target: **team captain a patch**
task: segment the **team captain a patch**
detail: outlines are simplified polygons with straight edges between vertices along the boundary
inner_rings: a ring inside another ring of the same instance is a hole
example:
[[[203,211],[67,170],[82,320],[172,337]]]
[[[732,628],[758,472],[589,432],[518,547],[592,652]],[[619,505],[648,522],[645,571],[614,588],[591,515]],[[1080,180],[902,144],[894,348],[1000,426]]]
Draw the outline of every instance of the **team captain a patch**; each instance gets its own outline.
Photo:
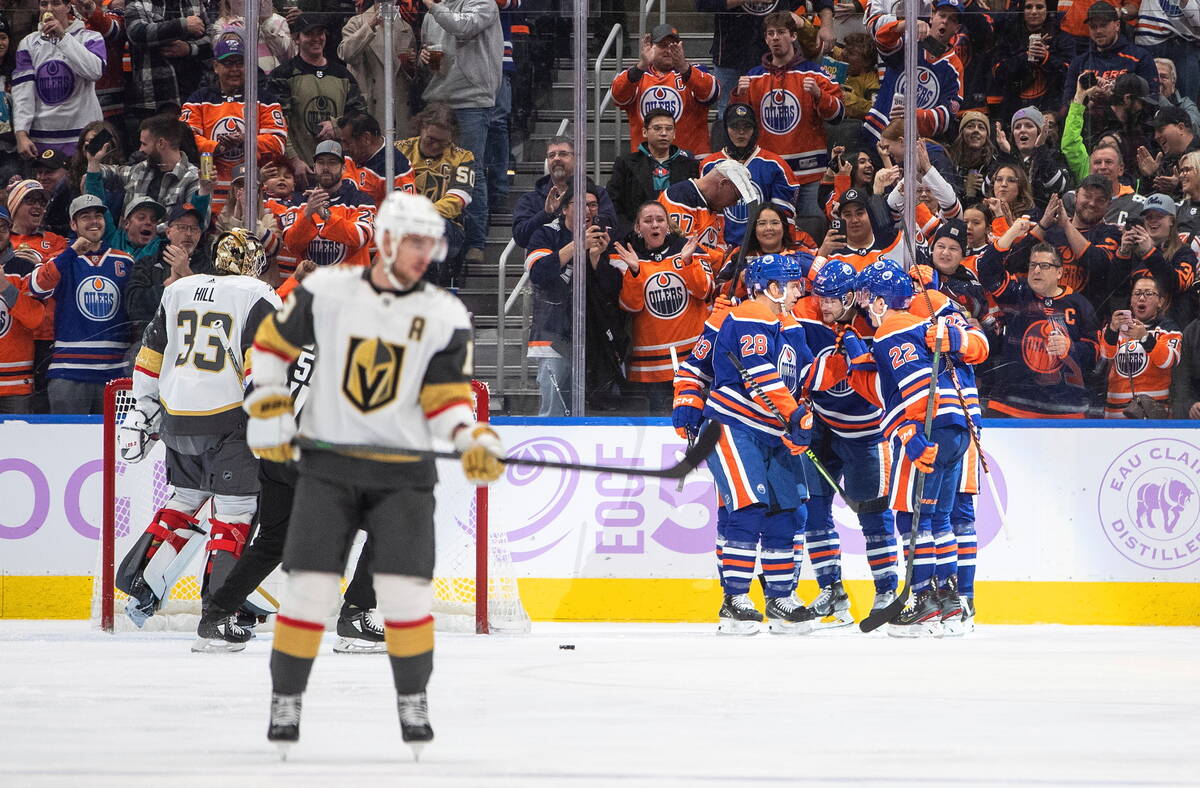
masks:
[[[655,274],[645,286],[645,300],[646,308],[656,317],[664,319],[674,318],[682,313],[687,303],[688,294],[683,279],[676,273],[667,271]]]
[[[1106,471],[1100,485],[1098,507],[1101,526],[1113,547],[1131,562],[1154,570],[1170,570],[1183,568],[1200,560],[1200,448],[1182,440],[1173,438],[1155,438],[1136,443],[1119,454]]]
[[[120,293],[116,284],[110,279],[104,276],[91,276],[84,279],[77,288],[76,295],[78,311],[84,316],[95,321],[102,321],[110,319],[116,314],[120,300]]]

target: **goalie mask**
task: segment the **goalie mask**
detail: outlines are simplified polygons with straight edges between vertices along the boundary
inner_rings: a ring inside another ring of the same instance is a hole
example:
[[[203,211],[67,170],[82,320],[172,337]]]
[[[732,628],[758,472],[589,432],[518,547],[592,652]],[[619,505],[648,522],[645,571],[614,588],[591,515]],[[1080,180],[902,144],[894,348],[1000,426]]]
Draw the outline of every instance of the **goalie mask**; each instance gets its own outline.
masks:
[[[266,267],[266,255],[262,243],[254,234],[243,228],[235,228],[219,236],[214,251],[214,267],[220,272],[227,274],[242,275],[258,278]]]
[[[436,243],[431,254],[431,262],[438,263],[444,260],[448,250],[448,245],[444,236],[444,220],[435,208],[432,202],[423,196],[401,191],[395,191],[388,194],[379,207],[375,220],[376,234],[380,258],[389,268],[396,259],[400,242],[407,235],[436,239]]]

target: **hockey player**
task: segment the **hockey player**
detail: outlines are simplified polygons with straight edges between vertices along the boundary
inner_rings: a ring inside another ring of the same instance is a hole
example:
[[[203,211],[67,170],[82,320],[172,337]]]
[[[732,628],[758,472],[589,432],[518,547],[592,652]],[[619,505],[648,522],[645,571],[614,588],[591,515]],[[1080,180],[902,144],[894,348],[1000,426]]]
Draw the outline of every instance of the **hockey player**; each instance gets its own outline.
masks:
[[[849,383],[850,370],[841,348],[845,334],[868,338],[875,330],[858,311],[855,301],[856,272],[848,262],[831,259],[817,274],[813,284],[814,296],[800,300],[793,310],[815,358],[804,386],[810,391],[814,420],[812,448],[822,466],[836,480],[840,478],[849,498],[868,505],[856,515],[866,543],[866,554],[876,590],[872,611],[891,603],[897,586],[894,518],[885,501],[886,469],[891,466],[890,447],[881,434],[882,409],[856,392]],[[806,543],[821,592],[811,607],[821,626],[842,626],[852,623],[849,600],[841,581],[840,546],[832,515],[833,487],[822,476],[810,481],[811,496],[807,506]]]
[[[771,255],[750,262],[746,275],[749,300],[727,312],[711,348],[712,387],[702,414],[723,424],[722,435],[709,461],[725,511],[722,581],[724,595],[718,632],[729,634],[755,634],[763,617],[747,596],[755,571],[756,558],[761,560],[767,604],[765,612],[771,632],[801,634],[811,631],[813,614],[794,597],[796,512],[808,494],[804,472],[798,457],[808,446],[811,416],[788,390],[812,358],[782,337],[779,320],[800,295],[804,273],[793,258]]]
[[[503,450],[497,435],[488,426],[475,424],[471,404],[472,347],[469,317],[461,302],[421,279],[429,265],[445,252],[442,219],[428,199],[396,191],[385,199],[378,213],[379,248],[376,263],[366,270],[344,267],[316,271],[291,293],[283,309],[263,322],[255,338],[255,388],[244,404],[252,418],[247,437],[258,457],[278,462],[294,458],[297,429],[286,372],[306,344],[318,346],[302,428],[309,439],[364,445],[362,451],[305,450],[300,457],[299,478],[284,558],[289,581],[276,628],[271,661],[272,701],[268,739],[285,748],[298,740],[302,696],[323,634],[325,617],[337,596],[344,560],[355,530],[363,527],[375,540],[373,570],[395,687],[403,739],[417,750],[433,738],[425,689],[433,666],[432,576],[434,561],[434,462],[405,455],[403,449],[428,449],[434,437],[451,441],[462,454],[463,473],[474,483],[487,483],[501,476]]]
[[[131,597],[125,612],[139,628],[161,605],[172,586],[201,548],[209,553],[203,570],[202,597],[219,587],[242,552],[249,535],[258,491],[256,464],[246,442],[246,418],[241,409],[247,363],[245,354],[257,325],[281,303],[271,288],[256,278],[266,264],[261,246],[251,233],[239,228],[223,235],[216,245],[214,264],[217,274],[185,276],[165,288],[158,312],[145,331],[134,371],[133,394],[137,402],[122,422],[119,437],[122,459],[133,464],[144,459],[160,433],[165,443],[168,477],[175,491],[121,563],[115,585]],[[213,508],[206,527],[196,515],[211,498]],[[269,603],[260,599],[255,605],[264,612],[273,612]],[[192,650],[210,650],[203,638]]]
[[[191,128],[199,153],[212,153],[216,171],[216,182],[212,200],[212,213],[219,214],[229,196],[233,167],[246,163],[245,118],[246,111],[244,91],[246,78],[242,37],[236,33],[222,35],[213,46],[213,66],[217,85],[202,88],[191,95],[183,105],[179,120]],[[257,104],[258,132],[255,142],[258,157],[282,156],[288,136],[288,128],[279,102],[264,85],[260,85]],[[251,73],[257,74],[256,66]]]
[[[700,164],[700,172],[705,175],[722,160],[731,159],[743,165],[748,170],[760,200],[765,200],[781,212],[789,224],[793,215],[797,183],[787,163],[777,155],[763,149],[757,144],[758,122],[753,108],[749,104],[735,103],[727,107],[724,117],[725,136],[729,141],[721,150],[710,155]],[[745,238],[748,215],[748,206],[739,201],[724,209],[724,241],[730,248],[742,244]]]
[[[862,270],[856,283],[859,305],[877,329],[870,349],[850,334],[842,340],[852,359],[870,355],[877,369],[872,399],[881,403],[884,413],[882,427],[896,461],[891,469],[889,497],[902,536],[917,528],[912,588],[915,593],[890,625],[889,635],[907,637],[941,633],[943,619],[961,617],[957,591],[956,541],[949,521],[963,456],[969,442],[966,411],[978,414],[978,398],[968,369],[953,376],[947,364],[933,370],[931,348],[975,357],[986,352],[986,338],[960,318],[946,318],[937,325],[907,310],[915,294],[912,279],[895,261],[883,259]],[[934,395],[932,433],[926,436],[925,425],[929,395]],[[921,485],[920,520],[914,523],[915,491]],[[917,482],[918,474],[924,474],[923,486]],[[933,393],[929,385],[936,376]],[[962,386],[962,401],[956,386]]]

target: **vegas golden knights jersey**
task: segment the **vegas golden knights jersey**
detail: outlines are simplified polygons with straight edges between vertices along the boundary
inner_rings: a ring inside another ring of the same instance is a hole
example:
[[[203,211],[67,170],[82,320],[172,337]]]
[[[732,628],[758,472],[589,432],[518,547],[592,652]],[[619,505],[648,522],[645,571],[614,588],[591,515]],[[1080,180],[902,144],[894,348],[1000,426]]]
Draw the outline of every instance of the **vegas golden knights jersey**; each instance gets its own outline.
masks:
[[[133,393],[139,401],[155,397],[162,406],[164,431],[175,435],[228,434],[246,422],[242,407],[244,391],[243,377],[250,373],[247,353],[259,324],[281,304],[272,287],[258,279],[236,275],[191,275],[166,286],[156,315],[146,328],[141,349],[135,363]],[[229,350],[240,356],[231,360]]]
[[[380,291],[370,282],[370,270],[337,267],[315,271],[293,291],[280,311],[263,322],[254,340],[254,357],[269,353],[290,364],[300,356],[304,347],[316,344],[300,431],[304,437],[335,443],[421,449],[432,449],[432,437],[449,440],[456,426],[475,422],[471,405],[472,344],[469,317],[461,300],[424,281],[407,292]],[[352,456],[369,460],[397,461],[395,456],[356,452]],[[259,385],[283,383],[259,378]]]

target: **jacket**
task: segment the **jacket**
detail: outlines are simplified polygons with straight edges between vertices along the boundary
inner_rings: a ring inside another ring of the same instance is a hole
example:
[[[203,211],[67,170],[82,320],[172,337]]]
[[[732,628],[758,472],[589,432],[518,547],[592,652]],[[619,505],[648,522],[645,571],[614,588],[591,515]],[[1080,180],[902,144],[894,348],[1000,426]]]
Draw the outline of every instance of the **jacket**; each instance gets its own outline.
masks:
[[[154,255],[141,258],[135,261],[126,295],[128,318],[134,325],[139,339],[141,328],[153,319],[161,301],[166,281],[171,275],[171,266],[162,258],[166,246],[161,246]],[[190,257],[189,266],[193,274],[214,274],[215,270],[204,243],[200,243]]]
[[[1066,108],[1074,96],[1079,76],[1086,72],[1094,73],[1098,77],[1115,78],[1125,73],[1134,73],[1146,79],[1152,96],[1158,96],[1159,90],[1156,65],[1152,56],[1143,48],[1131,43],[1124,35],[1119,35],[1112,45],[1102,50],[1096,47],[1094,43],[1089,43],[1086,50],[1076,55],[1071,62],[1064,81],[1060,108]]]
[[[513,237],[519,247],[528,249],[531,237],[537,229],[556,218],[544,211],[546,198],[551,187],[551,177],[547,174],[537,181],[533,190],[521,195],[513,211]],[[605,189],[598,187],[599,194],[599,203],[597,221],[612,227],[616,227],[616,214],[611,198]],[[586,181],[591,186],[595,185],[590,178]]]
[[[622,154],[613,163],[612,173],[606,188],[614,209],[627,230],[634,220],[637,209],[644,202],[656,199],[661,190],[654,187],[654,173],[657,168],[662,167],[669,185],[699,176],[699,163],[690,153],[672,145],[666,159],[661,164],[652,156],[644,142],[635,152]]]
[[[157,111],[168,105],[180,106],[184,97],[198,88],[202,70],[199,65],[212,57],[212,44],[207,34],[193,38],[187,30],[185,19],[190,16],[206,17],[203,3],[198,0],[180,0],[178,17],[166,18],[167,3],[163,0],[134,0],[126,6],[125,19],[133,70],[129,78],[128,105],[132,108]],[[190,53],[186,58],[168,58],[160,48],[175,41],[183,41],[189,45]]]
[[[384,113],[384,44],[382,27],[374,28],[371,23],[380,15],[380,4],[376,3],[367,10],[350,18],[342,31],[343,38],[337,49],[338,56],[344,61],[363,91],[369,114],[378,120],[382,128],[385,124]],[[393,101],[395,124],[398,133],[409,130],[409,80],[402,70],[395,69]],[[393,26],[393,49],[397,56],[415,45],[414,32],[408,22],[398,17]]]
[[[502,75],[503,39],[496,0],[449,0],[429,7],[422,24],[422,45],[441,44],[444,52],[443,62],[422,95],[426,102],[443,101],[455,109],[474,108],[489,108],[495,105]]]
[[[268,76],[269,90],[278,101],[285,120],[287,132],[286,154],[311,164],[317,143],[316,136],[320,124],[325,120],[335,120],[347,114],[367,111],[367,107],[357,82],[345,65],[332,60],[321,66],[314,66],[298,55],[275,69]]]

